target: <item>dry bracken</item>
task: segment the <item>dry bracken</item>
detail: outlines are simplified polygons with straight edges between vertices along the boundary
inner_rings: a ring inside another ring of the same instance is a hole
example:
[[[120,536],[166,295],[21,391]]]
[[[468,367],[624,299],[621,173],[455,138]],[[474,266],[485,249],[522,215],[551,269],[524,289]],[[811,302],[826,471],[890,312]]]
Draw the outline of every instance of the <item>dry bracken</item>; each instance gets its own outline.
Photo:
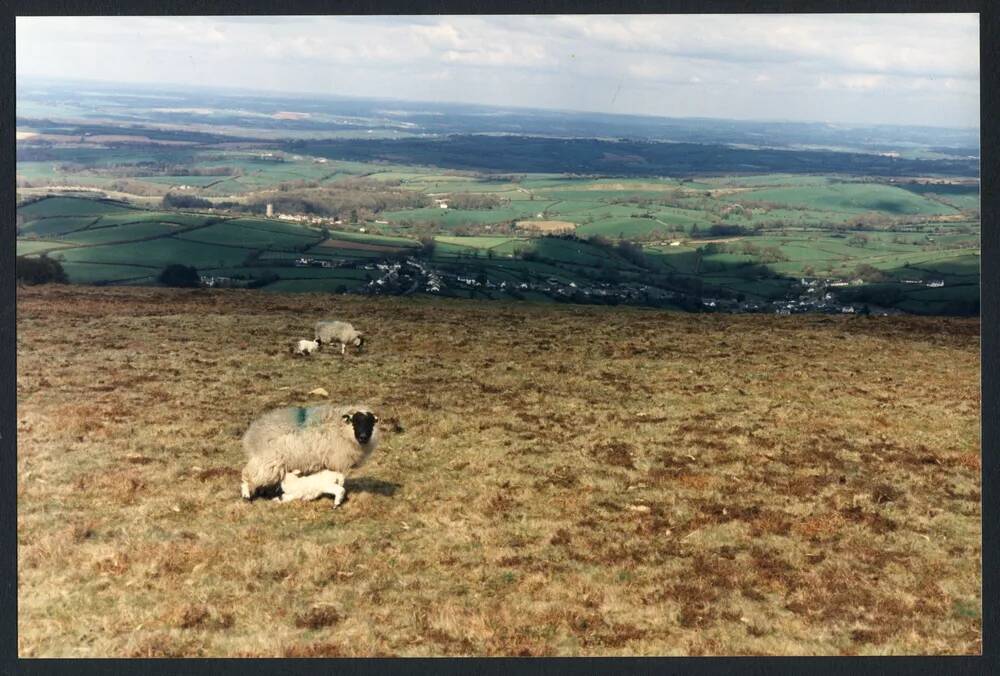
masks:
[[[979,321],[907,317],[688,315],[639,309],[218,291],[52,286],[18,291],[18,642],[21,656],[705,655],[710,654],[965,654],[981,652]],[[345,504],[244,502],[239,499],[240,436],[260,411],[301,403],[317,387],[328,389],[331,401],[367,401],[385,420],[380,451],[348,480]],[[310,360],[290,360],[280,345],[312,328],[302,317],[326,316],[333,304],[338,315],[370,317],[373,348],[348,361],[322,351]]]

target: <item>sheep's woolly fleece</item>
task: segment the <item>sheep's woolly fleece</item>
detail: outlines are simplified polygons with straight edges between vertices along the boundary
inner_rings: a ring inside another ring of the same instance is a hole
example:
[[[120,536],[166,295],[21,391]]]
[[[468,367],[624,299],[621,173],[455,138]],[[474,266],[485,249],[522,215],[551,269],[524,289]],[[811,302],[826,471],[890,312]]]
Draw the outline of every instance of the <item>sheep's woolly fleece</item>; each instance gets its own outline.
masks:
[[[324,404],[311,407],[289,407],[277,409],[264,414],[251,423],[242,440],[247,462],[242,474],[242,495],[250,499],[259,489],[275,486],[283,480],[287,472],[298,470],[304,475],[327,469],[342,473],[361,466],[376,448],[379,440],[378,419],[367,406],[342,406]],[[370,426],[370,436],[361,441],[356,437],[354,421],[358,415],[362,422]]]

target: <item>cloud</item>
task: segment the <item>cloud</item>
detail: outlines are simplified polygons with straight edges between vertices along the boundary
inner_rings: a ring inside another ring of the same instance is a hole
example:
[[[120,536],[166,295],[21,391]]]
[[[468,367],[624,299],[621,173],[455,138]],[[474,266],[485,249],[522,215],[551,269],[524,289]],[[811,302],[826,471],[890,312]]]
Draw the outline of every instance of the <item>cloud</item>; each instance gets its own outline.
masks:
[[[805,62],[851,72],[933,73],[978,78],[978,24],[975,15],[952,15],[942,22],[939,15],[744,15],[737,17],[697,15],[671,16],[565,16],[555,18],[556,29],[575,39],[594,41],[619,51],[670,55],[699,60],[742,63],[774,63]]]
[[[434,98],[467,102],[654,114],[729,117],[779,117],[834,113],[846,121],[909,120],[942,124],[943,111],[960,120],[978,122],[978,23],[976,15],[875,14],[871,15],[583,15],[554,16],[56,17],[18,17],[16,47],[18,76],[37,75],[183,84],[194,78],[199,84],[424,100]]]
[[[863,91],[872,90],[877,88],[885,82],[885,77],[880,75],[844,75],[832,77],[824,77],[820,79],[820,87],[826,89],[845,89]]]

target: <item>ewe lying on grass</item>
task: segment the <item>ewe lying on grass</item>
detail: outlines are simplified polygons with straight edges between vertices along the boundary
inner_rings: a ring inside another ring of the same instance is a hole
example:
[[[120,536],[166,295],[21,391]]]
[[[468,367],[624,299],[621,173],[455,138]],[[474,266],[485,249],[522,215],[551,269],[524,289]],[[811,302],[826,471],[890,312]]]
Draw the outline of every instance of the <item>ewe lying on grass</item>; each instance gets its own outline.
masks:
[[[298,469],[287,473],[281,483],[282,495],[274,499],[277,501],[286,502],[297,500],[314,500],[326,495],[334,495],[334,507],[340,506],[345,496],[344,482],[345,478],[343,473],[325,470],[306,476],[302,476]]]
[[[251,499],[262,489],[275,487],[285,479],[287,473],[296,470],[305,475],[325,470],[344,472],[361,466],[375,449],[378,442],[378,418],[368,407],[325,404],[311,407],[291,407],[276,409],[264,414],[251,423],[242,440],[248,461],[242,473],[241,495],[246,499]]]

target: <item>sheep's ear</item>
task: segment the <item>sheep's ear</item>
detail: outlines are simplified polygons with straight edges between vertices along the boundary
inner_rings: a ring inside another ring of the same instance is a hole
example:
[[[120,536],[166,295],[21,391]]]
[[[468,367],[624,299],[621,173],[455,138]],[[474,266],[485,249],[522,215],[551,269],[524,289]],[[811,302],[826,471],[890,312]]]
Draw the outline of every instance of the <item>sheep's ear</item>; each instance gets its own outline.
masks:
[[[351,422],[352,418],[351,414],[347,413],[346,413],[342,415],[342,419],[346,422]]]

